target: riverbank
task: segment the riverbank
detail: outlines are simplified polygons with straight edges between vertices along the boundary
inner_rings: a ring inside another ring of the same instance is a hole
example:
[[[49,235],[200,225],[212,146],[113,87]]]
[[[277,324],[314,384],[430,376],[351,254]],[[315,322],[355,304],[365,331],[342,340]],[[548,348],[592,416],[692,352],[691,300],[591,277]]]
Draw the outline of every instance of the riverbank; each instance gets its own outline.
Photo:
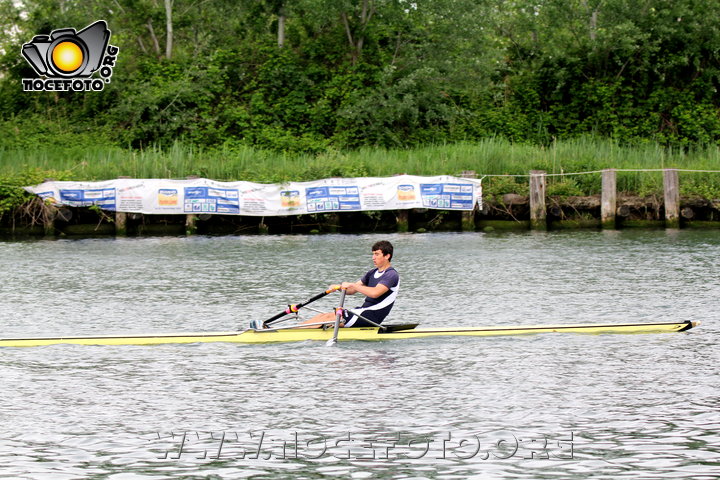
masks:
[[[215,234],[240,233],[300,233],[341,232],[524,229],[531,227],[529,172],[536,169],[545,171],[540,228],[600,228],[604,214],[600,207],[603,184],[600,169],[615,168],[613,189],[619,197],[611,228],[665,227],[663,168],[678,168],[677,215],[680,227],[714,227],[720,219],[720,173],[716,169],[720,161],[720,147],[714,146],[684,150],[665,149],[655,144],[622,147],[609,140],[589,138],[558,142],[546,147],[514,144],[501,139],[491,138],[481,142],[426,147],[410,150],[365,149],[351,152],[330,151],[316,156],[291,155],[235,146],[207,151],[179,143],[168,149],[124,150],[112,146],[16,151],[0,150],[0,235],[132,235],[202,233]],[[185,178],[197,175],[218,180],[247,180],[260,183],[299,181],[336,177],[391,176],[400,173],[423,175],[450,174],[460,176],[472,172],[483,181],[483,209],[472,213],[436,210],[380,211],[335,214],[330,213],[272,218],[216,215],[174,216],[129,214],[116,218],[115,212],[103,212],[96,207],[82,209],[47,207],[21,187],[38,184],[46,179],[91,181],[121,177],[144,178]]]
[[[482,209],[469,212],[423,209],[330,213],[290,216],[259,217],[235,215],[170,215],[120,214],[93,208],[50,207],[38,202],[18,217],[5,216],[0,221],[0,237],[79,237],[114,236],[280,234],[358,233],[480,231],[521,231],[531,229],[530,197],[516,194],[506,194],[501,196],[485,196]],[[545,227],[549,230],[582,229],[601,229],[601,195],[592,196],[547,197]],[[666,228],[665,212],[662,197],[654,196],[619,195],[617,199],[617,213],[613,229]],[[707,200],[699,197],[680,197],[680,228],[720,229],[720,201]]]

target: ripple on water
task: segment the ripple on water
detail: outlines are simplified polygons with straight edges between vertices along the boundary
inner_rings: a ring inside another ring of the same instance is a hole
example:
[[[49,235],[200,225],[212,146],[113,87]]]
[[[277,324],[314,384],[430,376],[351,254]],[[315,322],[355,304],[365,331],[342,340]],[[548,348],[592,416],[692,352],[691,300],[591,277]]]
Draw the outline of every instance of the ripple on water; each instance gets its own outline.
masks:
[[[645,321],[703,319],[703,327],[680,335],[556,335],[504,338],[420,339],[389,343],[347,343],[331,349],[317,343],[254,346],[223,344],[107,347],[61,346],[0,350],[1,400],[4,435],[0,442],[0,463],[13,466],[0,474],[14,478],[165,478],[176,476],[211,478],[317,478],[324,475],[357,478],[587,478],[713,478],[719,443],[717,380],[719,357],[716,299],[720,290],[714,273],[720,242],[712,233],[683,231],[671,236],[662,232],[388,235],[396,247],[395,264],[403,276],[402,292],[392,316],[397,320],[422,321],[426,326]],[[271,315],[288,303],[301,301],[338,280],[353,279],[370,266],[368,246],[378,237],[372,235],[158,238],[108,240],[0,242],[0,284],[8,286],[0,297],[3,336],[228,330]],[[298,443],[298,458],[289,454],[293,441]],[[319,307],[332,308],[327,298]]]

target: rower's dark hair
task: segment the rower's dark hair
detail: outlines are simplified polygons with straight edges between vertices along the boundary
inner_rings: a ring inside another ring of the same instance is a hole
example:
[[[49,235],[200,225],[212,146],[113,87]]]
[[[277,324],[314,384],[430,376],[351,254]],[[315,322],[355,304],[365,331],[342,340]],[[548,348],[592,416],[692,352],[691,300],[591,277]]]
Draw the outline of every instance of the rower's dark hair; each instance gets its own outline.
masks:
[[[381,240],[373,244],[371,251],[379,250],[385,255],[390,255],[389,260],[392,260],[393,252],[393,246],[390,242],[385,240]]]

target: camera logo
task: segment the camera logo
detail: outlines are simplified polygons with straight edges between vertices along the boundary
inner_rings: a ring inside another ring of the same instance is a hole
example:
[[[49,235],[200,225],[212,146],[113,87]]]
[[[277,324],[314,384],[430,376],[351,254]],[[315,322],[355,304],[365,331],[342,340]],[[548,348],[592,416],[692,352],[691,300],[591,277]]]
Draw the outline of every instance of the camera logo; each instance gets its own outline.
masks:
[[[110,83],[119,48],[109,44],[111,32],[105,21],[100,20],[78,32],[73,27],[54,30],[48,35],[38,35],[22,46],[22,54],[38,75],[45,79],[22,79],[23,91],[103,91],[105,83]],[[98,70],[100,78],[90,78]]]

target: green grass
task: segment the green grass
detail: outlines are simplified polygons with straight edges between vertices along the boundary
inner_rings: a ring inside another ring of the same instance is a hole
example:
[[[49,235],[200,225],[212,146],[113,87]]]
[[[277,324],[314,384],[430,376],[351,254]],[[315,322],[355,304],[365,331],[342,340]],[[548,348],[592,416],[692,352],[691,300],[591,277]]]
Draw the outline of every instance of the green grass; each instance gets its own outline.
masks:
[[[13,150],[0,150],[0,178],[7,182],[27,171],[52,171],[62,179],[83,180],[101,180],[127,176],[137,178],[183,178],[192,175],[226,181],[241,180],[269,183],[310,180],[329,177],[389,176],[404,173],[418,175],[459,174],[465,170],[474,170],[479,175],[526,175],[535,168],[553,174],[600,170],[606,168],[629,169],[647,169],[674,168],[700,170],[720,170],[720,148],[714,145],[685,151],[668,149],[652,143],[635,146],[621,146],[610,140],[587,138],[558,142],[546,147],[511,143],[503,139],[491,138],[480,142],[429,146],[410,150],[389,150],[377,148],[367,148],[346,152],[331,150],[318,155],[288,154],[262,150],[242,146],[202,149],[178,142],[167,149],[154,148],[131,150],[112,146],[54,147]],[[600,190],[600,174],[548,177],[549,194],[597,194]],[[662,193],[662,174],[658,172],[618,172],[618,187],[620,191],[647,195]],[[681,193],[702,195],[708,198],[720,198],[720,173],[698,173],[680,172]],[[527,177],[487,177],[483,183],[488,193],[526,193]]]

